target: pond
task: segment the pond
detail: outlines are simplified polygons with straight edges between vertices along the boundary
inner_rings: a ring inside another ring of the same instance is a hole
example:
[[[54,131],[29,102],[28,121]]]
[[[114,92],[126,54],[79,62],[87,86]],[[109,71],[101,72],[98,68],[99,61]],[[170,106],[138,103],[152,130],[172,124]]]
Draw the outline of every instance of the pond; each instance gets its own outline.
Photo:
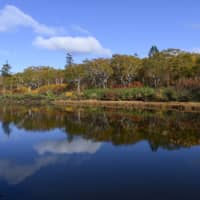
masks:
[[[57,199],[61,200],[68,199],[92,199],[157,199],[161,200],[184,199],[200,199],[200,113],[187,113],[175,111],[157,111],[130,109],[126,110],[121,109],[85,108],[42,106],[22,106],[10,105],[0,107],[0,199],[22,200],[43,199]]]

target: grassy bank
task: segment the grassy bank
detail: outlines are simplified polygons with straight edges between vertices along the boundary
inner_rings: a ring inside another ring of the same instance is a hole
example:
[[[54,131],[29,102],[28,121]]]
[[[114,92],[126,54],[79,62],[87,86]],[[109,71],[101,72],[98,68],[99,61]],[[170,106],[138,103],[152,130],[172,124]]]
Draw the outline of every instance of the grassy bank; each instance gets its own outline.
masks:
[[[92,89],[84,90],[81,96],[81,99],[85,99],[106,100],[111,100],[115,101],[122,100],[126,100],[149,101],[166,102],[170,101],[185,102],[200,102],[200,91],[196,90],[176,90],[176,89],[172,87],[162,88],[158,88],[156,89],[148,87],[136,87],[134,88],[120,88],[112,89],[114,88],[104,89]]]
[[[190,111],[200,111],[199,93],[197,92],[190,94],[183,91],[178,93],[174,88],[161,88],[157,89],[146,87],[137,87],[135,88],[127,88],[105,89],[91,89],[83,90],[80,94],[75,91],[69,91],[65,92],[55,93],[49,89],[40,91],[40,93],[12,94],[1,95],[0,100],[1,104],[8,104],[10,103],[23,104],[72,104],[84,106],[85,105],[91,105],[115,107],[139,107],[151,109],[174,109]]]
[[[3,104],[13,104],[11,103],[18,104],[23,104],[30,105],[50,103],[55,100],[56,100],[56,98],[47,96],[48,95],[40,95],[36,94],[38,95],[32,94],[18,94],[12,95],[8,94],[10,95],[1,95],[0,98],[0,103]]]

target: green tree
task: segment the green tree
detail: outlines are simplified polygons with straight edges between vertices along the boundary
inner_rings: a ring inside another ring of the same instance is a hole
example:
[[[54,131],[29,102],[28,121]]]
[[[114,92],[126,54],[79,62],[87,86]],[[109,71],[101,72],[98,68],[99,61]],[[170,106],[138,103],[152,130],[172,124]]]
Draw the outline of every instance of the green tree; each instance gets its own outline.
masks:
[[[165,79],[167,83],[168,82],[170,69],[169,68],[168,64],[169,62],[168,56],[162,53],[158,53],[153,56],[154,57],[146,58],[143,61],[143,63],[142,74],[140,74],[141,78],[142,76],[144,80],[143,82],[148,85],[156,88],[165,84]]]
[[[4,77],[10,76],[11,74],[11,70],[10,72],[11,68],[12,67],[8,64],[8,60],[6,63],[6,64],[3,65],[1,71],[1,75]]]
[[[108,85],[108,81],[111,76],[112,76],[113,72],[113,71],[110,64],[111,63],[110,59],[98,58],[100,59],[96,59],[89,61],[85,61],[84,64],[87,71],[87,78],[91,85],[97,87],[101,87],[106,88]]]
[[[65,68],[71,67],[73,64],[73,59],[72,54],[68,53],[67,52],[66,59],[66,63]]]
[[[125,86],[133,81],[137,79],[138,73],[142,63],[141,59],[138,58],[134,56],[124,55],[113,55],[112,59],[111,60],[111,66],[113,70],[113,77],[116,83],[119,83]]]
[[[66,70],[66,76],[69,81],[75,83],[77,86],[77,93],[80,94],[82,80],[85,78],[86,73],[85,69],[84,64],[79,64],[74,65],[70,67],[69,66]]]

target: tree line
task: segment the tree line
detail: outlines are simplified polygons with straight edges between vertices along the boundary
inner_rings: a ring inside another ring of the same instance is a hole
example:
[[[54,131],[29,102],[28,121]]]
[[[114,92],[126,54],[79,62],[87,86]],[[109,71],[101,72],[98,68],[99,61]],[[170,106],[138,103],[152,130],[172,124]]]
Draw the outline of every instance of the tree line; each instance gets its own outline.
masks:
[[[172,49],[172,48],[161,51],[160,52],[156,46],[152,46],[149,52],[148,57],[144,58],[139,58],[136,54],[132,55],[126,55],[116,54],[109,58],[98,58],[90,60],[86,59],[81,64],[74,63],[72,55],[67,52],[65,69],[55,69],[54,67],[44,66],[33,66],[26,68],[23,72],[11,74],[11,66],[7,63],[2,66],[0,81],[0,93],[4,93],[7,91],[20,91],[20,88],[26,89],[30,91],[46,86],[46,87],[54,85],[67,85],[67,90],[70,91],[76,90],[79,94],[83,89],[98,88],[121,88],[140,87],[147,86],[153,88],[172,87],[180,88],[184,87],[189,88],[200,88],[200,54],[183,51],[179,49]]]

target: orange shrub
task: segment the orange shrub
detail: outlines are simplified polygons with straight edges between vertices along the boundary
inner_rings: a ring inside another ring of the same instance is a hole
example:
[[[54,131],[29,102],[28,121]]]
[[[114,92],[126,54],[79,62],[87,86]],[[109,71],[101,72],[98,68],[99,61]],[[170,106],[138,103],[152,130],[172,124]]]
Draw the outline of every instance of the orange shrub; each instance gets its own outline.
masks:
[[[39,88],[35,90],[36,93],[41,94],[46,94],[50,93],[58,95],[64,93],[66,91],[67,87],[67,85],[65,84],[56,84],[58,85],[54,84],[50,84],[52,85],[46,85]]]
[[[24,94],[29,92],[29,88],[25,87],[21,86],[23,87],[19,87],[12,90],[12,93],[15,94]]]
[[[67,97],[72,97],[73,96],[73,92],[66,92],[65,95]]]

